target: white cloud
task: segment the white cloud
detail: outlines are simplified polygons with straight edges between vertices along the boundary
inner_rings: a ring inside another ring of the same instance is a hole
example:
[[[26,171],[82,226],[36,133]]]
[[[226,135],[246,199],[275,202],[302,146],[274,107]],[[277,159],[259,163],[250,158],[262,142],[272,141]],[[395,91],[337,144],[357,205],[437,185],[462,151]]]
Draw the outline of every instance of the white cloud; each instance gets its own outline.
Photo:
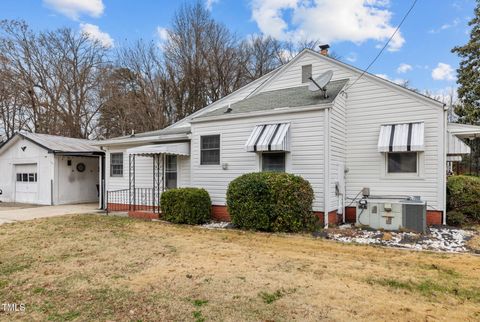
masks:
[[[412,70],[414,68],[410,65],[405,63],[401,63],[397,69],[396,71],[401,74],[404,73],[406,73]]]
[[[389,39],[396,28],[390,24],[392,13],[388,10],[389,0],[312,0],[308,1],[302,0],[252,0],[252,17],[262,32],[280,40],[314,40],[325,43],[343,41],[349,41],[359,44],[368,40],[374,40],[382,43]],[[388,51],[398,51],[406,41],[399,31],[389,44]],[[288,21],[286,17],[292,17]]]
[[[102,32],[97,25],[95,25],[87,23],[81,23],[80,26],[81,32],[88,36],[90,39],[95,40],[100,42],[104,47],[109,48],[114,46],[114,41],[111,36],[107,33],[106,32]]]
[[[437,67],[433,69],[431,74],[433,79],[436,80],[444,80],[451,81],[455,80],[454,70],[449,64],[443,63],[438,63]]]
[[[354,52],[350,52],[352,53],[349,53],[347,57],[345,59],[350,62],[352,63],[357,61],[357,54]]]
[[[391,79],[388,75],[384,74],[376,74],[374,75],[384,79],[395,83],[399,85],[402,85],[406,83],[407,81],[407,80],[399,78],[393,79]]]
[[[160,26],[157,26],[156,31],[157,35],[160,40],[160,41],[164,42],[164,41],[168,40],[169,36],[168,31],[169,30],[165,28]]]
[[[74,20],[78,20],[81,14],[85,14],[92,17],[99,17],[103,14],[105,7],[102,0],[43,0],[44,4],[50,8]]]
[[[455,18],[451,23],[447,23],[442,25],[438,28],[437,29],[433,29],[429,30],[429,33],[438,33],[444,30],[445,30],[456,27],[460,23],[460,19],[459,18]]]
[[[207,10],[212,10],[213,5],[219,2],[219,0],[206,0],[205,7],[206,5]]]

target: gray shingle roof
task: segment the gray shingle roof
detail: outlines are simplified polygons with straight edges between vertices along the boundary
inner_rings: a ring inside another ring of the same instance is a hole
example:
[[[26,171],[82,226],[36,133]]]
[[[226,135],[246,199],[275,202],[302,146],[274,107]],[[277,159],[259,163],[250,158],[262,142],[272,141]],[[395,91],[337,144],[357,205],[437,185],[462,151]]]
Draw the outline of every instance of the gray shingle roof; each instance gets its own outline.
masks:
[[[270,110],[278,108],[291,107],[299,107],[331,103],[348,81],[348,79],[343,79],[330,82],[327,86],[327,91],[328,97],[324,98],[322,91],[313,92],[309,91],[307,86],[296,87],[276,90],[260,93],[253,96],[237,102],[229,106],[225,106],[210,112],[202,115],[198,119],[205,117],[225,115],[232,115],[240,113],[246,113],[255,111]],[[232,109],[229,113],[225,113],[229,107]]]
[[[58,136],[43,134],[25,132],[21,132],[20,135],[40,145],[53,152],[67,152],[74,153],[99,152],[103,151],[98,147],[91,145],[92,141],[84,139],[71,138],[67,137]]]

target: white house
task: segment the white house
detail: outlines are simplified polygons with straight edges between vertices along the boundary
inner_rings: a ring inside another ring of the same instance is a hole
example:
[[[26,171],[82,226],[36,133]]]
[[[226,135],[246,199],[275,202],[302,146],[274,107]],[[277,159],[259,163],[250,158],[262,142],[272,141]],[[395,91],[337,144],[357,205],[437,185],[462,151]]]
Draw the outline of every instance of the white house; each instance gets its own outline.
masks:
[[[106,152],[106,195],[110,210],[121,209],[159,211],[159,193],[171,187],[203,187],[209,192],[213,203],[213,213],[216,218],[228,218],[225,196],[229,182],[244,173],[268,170],[285,171],[302,176],[311,183],[315,194],[313,209],[324,221],[355,220],[355,204],[351,201],[366,187],[373,196],[418,196],[428,204],[427,221],[433,224],[445,223],[447,155],[458,157],[471,151],[460,139],[480,134],[480,127],[471,127],[462,134],[458,127],[449,130],[446,106],[442,103],[309,49],[305,49],[288,63],[176,123],[162,130],[97,142]],[[308,90],[309,76],[315,77],[327,71],[333,71],[333,77],[326,87],[326,97],[322,91],[312,92]]]
[[[97,147],[91,145],[91,141],[57,136],[22,132],[14,135],[0,147],[0,200],[4,202],[13,202],[49,205],[92,202],[99,201],[99,184],[101,159],[104,153]]]

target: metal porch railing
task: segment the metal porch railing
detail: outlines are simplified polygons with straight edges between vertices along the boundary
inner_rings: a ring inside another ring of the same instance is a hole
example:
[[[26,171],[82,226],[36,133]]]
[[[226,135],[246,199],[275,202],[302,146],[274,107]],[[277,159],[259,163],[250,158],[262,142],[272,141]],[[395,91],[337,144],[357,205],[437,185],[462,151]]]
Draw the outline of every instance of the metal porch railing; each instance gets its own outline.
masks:
[[[124,189],[111,191],[107,191],[106,198],[106,209],[107,215],[109,212],[124,211],[146,211],[156,213],[160,212],[160,193],[154,193],[154,188],[134,188],[135,194],[130,195],[130,189]]]

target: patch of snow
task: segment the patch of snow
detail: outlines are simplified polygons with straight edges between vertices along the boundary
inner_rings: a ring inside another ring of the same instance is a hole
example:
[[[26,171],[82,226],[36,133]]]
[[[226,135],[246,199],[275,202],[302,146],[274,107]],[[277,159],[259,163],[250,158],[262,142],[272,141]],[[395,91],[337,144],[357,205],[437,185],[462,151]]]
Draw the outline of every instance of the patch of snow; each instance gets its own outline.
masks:
[[[233,227],[231,226],[233,225],[229,222],[216,222],[212,221],[212,222],[205,224],[201,225],[201,227],[208,229],[225,229]]]
[[[387,232],[358,229],[349,229],[345,227],[339,227],[339,229],[327,230],[327,234],[326,238],[346,243],[370,244],[419,250],[428,250],[450,252],[467,252],[468,250],[466,243],[476,232],[459,229],[445,227],[439,228],[429,228],[426,234],[422,234],[410,232],[397,232],[391,231]]]

